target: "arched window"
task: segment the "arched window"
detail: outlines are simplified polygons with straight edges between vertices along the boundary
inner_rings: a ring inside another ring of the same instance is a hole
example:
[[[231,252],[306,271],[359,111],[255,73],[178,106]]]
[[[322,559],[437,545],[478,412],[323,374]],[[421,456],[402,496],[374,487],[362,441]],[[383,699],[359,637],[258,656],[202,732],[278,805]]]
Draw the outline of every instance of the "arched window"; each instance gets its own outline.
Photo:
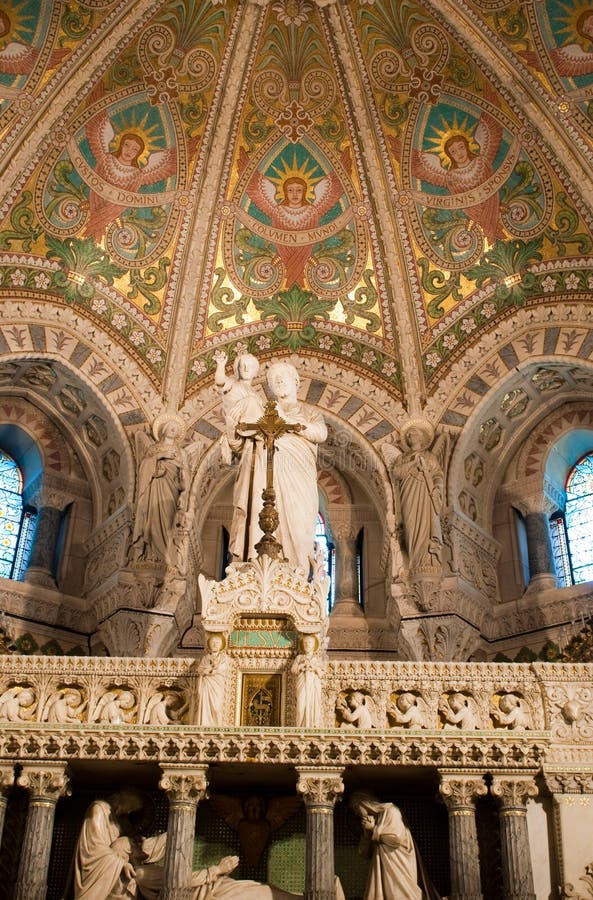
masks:
[[[21,470],[13,458],[6,451],[0,450],[0,577],[18,580],[23,578],[33,538],[35,517],[32,510],[24,508],[22,499],[23,481]]]
[[[325,522],[323,516],[319,512],[317,520],[317,524],[315,536],[315,542],[317,547],[321,549],[324,565],[324,569],[330,578],[330,588],[328,596],[328,612],[331,612],[335,602],[335,546],[330,542]]]
[[[571,469],[566,482],[566,503],[564,512],[553,516],[551,522],[551,535],[557,574],[560,582],[564,586],[593,580],[593,450],[582,457]]]

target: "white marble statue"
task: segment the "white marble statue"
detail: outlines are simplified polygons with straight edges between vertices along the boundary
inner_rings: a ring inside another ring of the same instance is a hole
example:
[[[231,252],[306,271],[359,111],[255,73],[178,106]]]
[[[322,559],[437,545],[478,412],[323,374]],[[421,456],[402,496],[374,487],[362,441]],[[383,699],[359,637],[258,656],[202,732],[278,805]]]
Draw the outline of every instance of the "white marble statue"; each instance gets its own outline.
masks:
[[[150,560],[156,562],[173,563],[179,546],[179,529],[185,525],[192,467],[203,446],[199,439],[186,447],[182,446],[186,426],[179,416],[167,413],[160,416],[154,421],[152,441],[143,431],[136,434],[136,454],[138,462],[137,497],[133,532],[129,553],[130,562]]]
[[[285,434],[277,439],[274,460],[274,484],[279,521],[279,527],[275,536],[282,546],[284,555],[290,563],[308,572],[314,557],[314,539],[319,508],[316,465],[317,445],[327,439],[327,428],[322,416],[313,406],[300,402],[297,397],[299,378],[296,368],[289,363],[279,362],[271,366],[267,375],[268,385],[277,402],[277,409],[281,418],[291,424],[301,424],[301,432]]]
[[[396,724],[409,728],[428,728],[428,717],[429,711],[427,703],[422,697],[410,692],[405,691],[398,696],[395,702],[388,703],[387,710],[388,716],[393,719]]]
[[[346,697],[339,696],[336,705],[336,711],[341,719],[340,727],[347,727],[363,729],[371,729],[376,727],[375,716],[375,707],[374,702],[370,696],[360,691],[351,691]]]
[[[313,407],[298,400],[299,377],[296,368],[289,363],[279,362],[271,365],[267,377],[268,386],[277,403],[278,415],[287,422],[302,425],[301,432],[281,435],[275,442],[274,467],[274,484],[279,523],[275,537],[281,543],[285,558],[308,573],[314,553],[314,540],[318,511],[317,473],[316,468],[317,445],[327,438],[327,430],[323,418]],[[259,513],[262,507],[262,494],[266,481],[266,455],[261,438],[246,430],[237,430],[239,422],[254,423],[264,414],[264,404],[250,382],[257,372],[255,358],[247,355],[238,358],[235,383],[220,384],[227,392],[222,402],[227,431],[224,441],[241,458],[233,495],[234,510],[229,545],[232,560],[255,559],[255,546],[263,536],[259,526]]]
[[[440,702],[439,707],[439,711],[444,720],[443,729],[452,729],[475,730],[480,728],[479,714],[476,702],[474,698],[461,692],[453,692]]]
[[[199,661],[197,667],[197,673],[199,677],[197,690],[198,696],[196,715],[196,724],[204,726],[219,726],[224,724],[224,710],[225,686],[230,670],[230,660],[225,650],[225,641],[223,636],[219,634],[211,634],[207,640],[208,651]]]
[[[66,724],[81,721],[82,715],[87,705],[87,701],[83,698],[83,694],[81,688],[71,687],[66,687],[58,690],[51,694],[45,704],[41,717],[41,721],[46,721],[50,723],[55,723]]]
[[[367,854],[372,846],[372,856],[363,900],[423,900],[425,895],[418,882],[418,871],[415,846],[410,832],[403,821],[399,808],[392,803],[380,802],[370,794],[358,791],[351,796],[350,805],[354,812],[360,817],[363,830],[360,852]]]
[[[440,435],[431,451],[435,431],[428,420],[411,418],[401,425],[400,436],[402,454],[395,462],[391,472],[393,481],[396,517],[396,529],[402,549],[405,553],[410,571],[428,568],[438,568],[441,563],[443,542],[441,524],[441,516],[444,499],[444,469],[441,457],[445,454],[446,437]]]
[[[527,703],[523,698],[514,693],[510,692],[501,695],[497,704],[493,702],[491,712],[494,723],[511,730],[527,730],[533,728],[532,716]]]
[[[158,900],[163,884],[163,863],[167,833],[140,840],[130,836],[129,816],[142,810],[142,796],[134,789],[123,789],[106,800],[96,800],[87,810],[76,848],[74,871],[74,900],[130,900],[141,897],[145,900]],[[294,900],[297,895],[258,882],[237,880],[227,877],[239,864],[239,857],[231,856],[222,859],[218,864],[192,873],[189,890],[192,900]]]
[[[251,383],[259,371],[259,362],[252,354],[243,354],[235,358],[233,366],[235,378],[226,378],[224,370],[226,356],[222,351],[214,355],[217,365],[215,381],[223,396],[222,407],[227,432],[222,436],[221,449],[223,461],[230,463],[233,452],[239,457],[239,466],[233,490],[233,516],[230,533],[229,550],[232,561],[242,561],[255,556],[254,545],[261,535],[254,539],[251,534],[257,527],[257,519],[261,505],[261,492],[265,475],[265,456],[261,440],[253,438],[253,432],[238,430],[239,422],[256,422],[264,414],[264,400]]]
[[[16,686],[9,688],[0,695],[0,721],[16,722],[29,721],[33,718],[37,705],[36,695],[32,689],[24,686]]]
[[[322,654],[318,652],[318,642],[316,636],[312,634],[304,634],[301,639],[301,653],[295,658],[291,670],[296,677],[296,717],[295,724],[299,727],[322,727],[323,723],[322,681],[325,665]]]

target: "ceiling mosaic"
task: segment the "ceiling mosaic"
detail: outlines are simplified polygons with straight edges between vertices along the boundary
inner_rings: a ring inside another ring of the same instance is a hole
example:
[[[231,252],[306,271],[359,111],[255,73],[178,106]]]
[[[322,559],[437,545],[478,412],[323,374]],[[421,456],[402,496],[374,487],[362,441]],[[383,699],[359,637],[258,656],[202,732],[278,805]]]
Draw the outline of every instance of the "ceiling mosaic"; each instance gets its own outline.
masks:
[[[322,357],[365,379],[416,412],[438,389],[455,363],[520,309],[570,301],[588,308],[593,287],[593,226],[589,164],[593,123],[593,12],[580,2],[481,2],[419,4],[405,0],[317,4],[310,0],[277,0],[265,3],[176,0],[122,4],[100,0],[63,3],[14,0],[0,5],[0,302],[24,301],[71,309],[115,342],[169,404],[180,407],[212,384],[216,354],[249,351],[264,359],[276,354]]]

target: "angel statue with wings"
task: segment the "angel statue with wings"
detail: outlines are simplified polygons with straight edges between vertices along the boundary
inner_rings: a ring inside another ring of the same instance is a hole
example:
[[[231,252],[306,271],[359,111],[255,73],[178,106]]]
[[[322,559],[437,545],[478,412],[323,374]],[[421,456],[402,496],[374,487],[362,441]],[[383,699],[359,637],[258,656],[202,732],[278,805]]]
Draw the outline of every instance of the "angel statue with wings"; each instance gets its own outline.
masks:
[[[259,794],[252,794],[242,799],[233,796],[217,795],[210,796],[210,802],[215,812],[238,834],[243,862],[248,868],[257,866],[273,832],[277,831],[302,805],[301,798],[294,796],[274,797],[267,800]]]
[[[391,470],[395,504],[396,530],[402,549],[406,555],[410,574],[422,569],[440,569],[443,543],[441,524],[441,516],[444,500],[445,467],[448,448],[448,437],[440,434],[434,441],[434,428],[428,420],[421,418],[410,418],[400,426],[400,454],[393,448],[392,456],[387,460]]]
[[[153,440],[144,431],[136,434],[136,456],[138,463],[137,494],[134,526],[129,555],[129,562],[149,561],[171,565],[175,563],[175,557],[180,543],[178,531],[185,530],[192,472],[203,446],[201,440],[184,447],[182,442],[186,427],[179,416],[166,413],[156,418],[153,427]]]

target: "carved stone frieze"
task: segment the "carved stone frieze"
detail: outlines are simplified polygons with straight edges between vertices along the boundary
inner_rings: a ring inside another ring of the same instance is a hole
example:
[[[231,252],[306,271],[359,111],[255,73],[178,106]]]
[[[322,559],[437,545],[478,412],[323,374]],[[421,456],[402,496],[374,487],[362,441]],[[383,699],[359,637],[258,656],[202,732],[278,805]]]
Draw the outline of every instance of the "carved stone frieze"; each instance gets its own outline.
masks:
[[[545,784],[553,795],[562,794],[593,794],[593,772],[551,772],[545,771]]]

